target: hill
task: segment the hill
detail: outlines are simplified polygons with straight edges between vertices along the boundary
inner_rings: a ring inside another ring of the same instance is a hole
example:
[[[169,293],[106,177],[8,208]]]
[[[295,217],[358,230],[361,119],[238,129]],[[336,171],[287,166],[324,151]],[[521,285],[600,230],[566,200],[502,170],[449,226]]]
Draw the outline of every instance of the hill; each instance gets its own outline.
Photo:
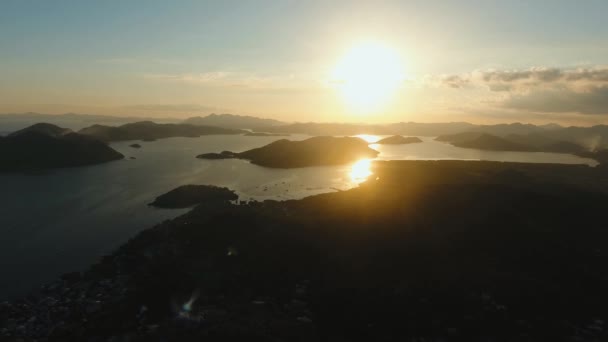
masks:
[[[546,135],[546,133],[534,133],[526,135],[518,134],[511,134],[504,137],[500,137],[478,132],[466,132],[452,135],[443,135],[436,138],[437,141],[447,142],[458,147],[479,149],[482,150],[508,151],[548,152],[557,153],[581,154],[587,150],[581,145],[568,141],[556,140]]]
[[[149,121],[143,121],[141,122],[131,123],[116,127],[111,126],[95,125],[84,128],[78,133],[91,136],[104,141],[144,140],[153,140],[174,137],[198,137],[204,135],[241,134],[245,132],[240,130],[208,126],[199,126],[187,124],[159,124]]]
[[[220,159],[237,158],[250,160],[254,164],[262,166],[278,168],[289,168],[346,164],[365,158],[375,158],[379,152],[368,147],[368,143],[361,139],[349,137],[314,137],[301,141],[291,141],[284,139],[276,141],[262,147],[238,153],[227,151],[220,153],[213,153],[201,154],[196,158],[205,159]]]
[[[75,133],[70,130],[42,122],[13,133],[5,137],[0,138],[0,153],[2,157],[0,163],[0,171],[26,171],[44,169],[81,166],[102,163],[120,159],[124,156],[99,140],[90,137]]]
[[[100,124],[114,126],[134,122],[152,120],[151,118],[121,115],[117,116],[72,113],[60,114],[45,114],[30,112],[28,113],[12,113],[0,114],[0,131],[13,131],[21,129],[40,122],[46,122],[57,126],[64,127],[74,130],[78,130],[96,124]],[[154,121],[162,123],[175,123],[177,120],[169,118],[153,118]]]
[[[484,133],[483,133],[475,137],[470,138],[472,139],[463,139],[461,134],[455,141],[450,142],[456,147],[471,148],[483,150],[504,151],[513,151],[534,152],[538,150],[535,147],[514,142],[507,139]],[[449,139],[444,136],[442,139]]]
[[[374,179],[355,189],[296,200],[199,205],[189,213],[142,232],[86,272],[70,274],[42,289],[41,294],[0,306],[0,328],[6,336],[67,341],[95,340],[176,341],[475,341],[603,341],[607,337],[608,237],[604,214],[608,194],[597,190],[599,170],[582,166],[443,161],[400,161],[374,163]],[[571,183],[594,183],[592,190],[555,181],[562,174]]]
[[[399,135],[395,135],[395,136],[388,137],[375,142],[375,144],[390,144],[388,145],[405,144],[420,143],[423,141],[417,137],[404,137]]]
[[[284,123],[277,120],[261,118],[250,116],[245,116],[229,114],[210,114],[210,115],[203,117],[198,116],[189,118],[183,121],[184,124],[224,127],[225,128],[244,129],[253,129],[262,127],[283,125]]]

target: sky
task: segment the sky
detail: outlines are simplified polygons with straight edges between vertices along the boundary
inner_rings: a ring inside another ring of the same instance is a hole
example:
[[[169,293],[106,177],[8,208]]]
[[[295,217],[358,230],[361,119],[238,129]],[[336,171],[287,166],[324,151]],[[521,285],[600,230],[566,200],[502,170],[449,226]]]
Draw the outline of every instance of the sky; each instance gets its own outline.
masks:
[[[605,23],[608,0],[567,1],[563,0],[359,1],[321,0],[125,1],[61,1],[0,0],[0,113],[30,112],[53,113],[77,112],[81,113],[157,117],[187,117],[212,113],[230,113],[304,122],[428,122],[467,121],[479,123],[518,122],[588,125],[608,122],[608,27]]]

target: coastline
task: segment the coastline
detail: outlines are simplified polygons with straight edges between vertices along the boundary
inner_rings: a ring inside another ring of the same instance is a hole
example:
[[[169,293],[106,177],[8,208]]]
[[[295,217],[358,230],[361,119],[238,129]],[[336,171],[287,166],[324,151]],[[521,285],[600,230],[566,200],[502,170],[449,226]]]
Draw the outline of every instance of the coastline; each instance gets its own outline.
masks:
[[[387,295],[420,315],[425,309],[413,299],[425,298],[432,307],[445,308],[447,298],[462,300],[472,319],[458,323],[449,317],[439,318],[443,333],[467,336],[466,324],[498,324],[508,328],[508,333],[519,333],[524,328],[513,326],[517,319],[527,320],[527,304],[509,300],[510,286],[517,286],[521,272],[539,262],[535,244],[545,239],[545,252],[562,261],[566,260],[558,243],[571,232],[565,207],[578,212],[579,227],[586,227],[570,244],[586,248],[605,240],[606,236],[595,228],[598,224],[599,200],[606,199],[606,181],[592,187],[581,180],[598,174],[590,167],[479,162],[401,162],[376,162],[375,175],[381,179],[369,181],[354,189],[282,202],[268,201],[236,205],[228,203],[203,204],[180,216],[143,231],[85,272],[67,274],[60,280],[43,288],[41,292],[10,304],[3,304],[0,311],[9,324],[0,328],[4,335],[41,337],[50,335],[76,339],[95,336],[180,337],[174,327],[187,328],[182,332],[200,336],[214,332],[222,336],[253,337],[265,325],[269,336],[310,340],[334,334],[349,336],[359,330],[342,331],[339,323],[327,326],[339,306],[324,304],[330,298],[353,298],[363,312],[346,318],[351,323],[364,319],[372,319],[375,305],[367,300]],[[517,228],[518,217],[510,215],[513,206],[523,208],[534,202],[537,212],[531,213],[531,219],[553,224],[552,235],[537,235],[541,231],[519,228],[507,234],[500,227]],[[577,293],[575,301],[588,306],[589,318],[574,309],[568,323],[581,329],[606,314],[591,304],[592,293]],[[501,267],[518,271],[503,280],[505,286],[492,283],[504,276],[477,272],[489,266],[483,259],[467,259],[477,252],[504,263]],[[426,281],[438,276],[448,284],[464,286],[469,289],[462,293],[456,288],[441,295],[443,286],[423,290],[414,286],[417,272]],[[604,257],[590,259],[577,247],[569,257],[571,264],[588,263],[599,266]],[[463,256],[471,264],[467,267],[449,260],[450,250],[468,246],[469,252]],[[550,267],[535,279],[540,283],[529,289],[536,296],[554,269]],[[543,298],[557,300],[557,292],[550,291],[536,298],[546,305]],[[510,259],[513,254],[513,248],[528,266],[523,267]],[[490,253],[486,246],[502,246],[497,236],[511,243]],[[413,321],[419,331],[426,331],[422,317]],[[575,174],[577,185],[560,182],[559,177],[572,179]],[[395,277],[409,279],[410,285],[388,280]],[[493,222],[492,234],[483,233],[487,222]],[[571,309],[575,303],[559,298],[560,303]],[[526,332],[540,336],[549,332],[542,329]],[[564,278],[556,286],[575,286]],[[595,302],[602,303],[605,298],[593,292]],[[392,290],[413,291],[412,295],[396,294]],[[396,240],[410,247],[395,249]],[[449,218],[457,214],[463,221],[456,223]],[[385,256],[393,258],[394,265],[385,264]],[[550,178],[557,167],[563,175]],[[371,329],[372,336],[384,336],[382,332]],[[394,274],[397,266],[410,270]],[[379,315],[385,322],[390,327],[390,317]],[[582,276],[574,267],[565,271]],[[552,333],[563,333],[570,328],[562,327]],[[543,320],[552,325],[553,319],[547,315]],[[403,230],[401,221],[413,228]],[[427,216],[439,209],[442,215]],[[481,244],[467,239],[476,236]],[[568,315],[564,308],[558,314]]]

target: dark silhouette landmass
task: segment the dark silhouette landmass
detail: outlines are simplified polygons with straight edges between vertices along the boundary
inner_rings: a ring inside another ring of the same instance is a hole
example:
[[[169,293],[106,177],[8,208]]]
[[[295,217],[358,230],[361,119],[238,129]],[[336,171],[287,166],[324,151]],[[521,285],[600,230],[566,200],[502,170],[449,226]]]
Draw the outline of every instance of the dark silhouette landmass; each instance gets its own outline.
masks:
[[[198,137],[204,135],[233,134],[243,134],[245,131],[217,127],[205,126],[198,126],[186,124],[159,124],[149,121],[131,123],[116,127],[112,126],[94,125],[83,129],[78,132],[81,134],[88,135],[103,141],[118,141],[133,140],[154,141],[152,140],[174,137]]]
[[[151,206],[162,208],[187,208],[204,202],[229,201],[238,199],[238,196],[230,189],[220,187],[207,185],[184,185],[170,191],[156,198],[150,205]]]
[[[395,135],[395,136],[388,137],[380,140],[374,143],[375,144],[387,144],[391,145],[404,144],[421,143],[423,141],[417,137],[404,137],[399,135]]]
[[[68,129],[45,123],[39,123],[0,138],[0,171],[31,171],[36,170],[89,165],[107,162],[124,158],[124,156],[110,147],[105,143],[90,137],[75,133]]]
[[[436,140],[449,143],[458,147],[479,149],[482,150],[507,151],[541,152],[562,153],[574,154],[579,155],[584,153],[587,149],[580,145],[569,141],[558,141],[541,134],[520,135],[512,134],[505,137],[501,137],[479,132],[465,132],[463,133],[448,135],[443,135],[436,138]]]
[[[470,132],[477,133],[483,133],[503,138],[509,138],[509,136],[519,136],[523,141],[513,141],[522,144],[524,139],[542,140],[541,145],[552,143],[565,142],[573,143],[591,151],[608,148],[608,125],[598,125],[590,127],[563,127],[555,124],[537,125],[517,123],[488,125],[479,125],[463,122],[439,123],[421,123],[407,122],[377,125],[338,123],[314,123],[298,123],[260,128],[260,131],[296,134],[323,135],[351,135],[364,134],[387,135],[429,136],[434,137],[445,135],[453,135]],[[558,145],[555,150],[560,150]]]
[[[179,341],[183,340],[232,341],[603,341],[608,337],[608,249],[608,231],[605,224],[605,207],[608,202],[606,171],[584,166],[450,161],[395,161],[374,163],[374,177],[359,188],[297,200],[253,202],[238,205],[225,202],[200,204],[187,214],[143,232],[84,273],[72,273],[43,288],[39,294],[0,306],[0,328],[8,336],[69,341],[92,340]]]
[[[197,154],[197,158],[202,159],[220,160],[223,159],[234,159],[239,158],[239,154],[234,152],[228,151],[223,151],[219,153],[206,153],[198,155]]]
[[[536,125],[520,123],[485,125],[480,125],[464,122],[429,123],[404,122],[385,124],[321,123],[284,123],[277,120],[227,114],[212,114],[205,117],[194,117],[186,120],[182,123],[195,125],[214,126],[236,129],[253,129],[257,132],[262,132],[286,134],[305,134],[317,136],[336,136],[366,134],[387,135],[422,136],[436,137],[442,135],[450,135],[467,132],[485,133],[521,143],[525,140],[544,140],[540,145],[546,145],[550,142],[554,143],[567,142],[578,145],[588,151],[594,151],[608,148],[608,125],[599,125],[588,127],[565,127],[555,124]],[[89,126],[93,123],[114,125],[126,122],[142,121],[142,118],[75,114],[51,115],[32,113],[22,114],[0,114],[0,126],[3,131],[9,131],[42,121],[56,123],[61,123],[61,127],[79,128]],[[557,145],[555,151],[567,150],[572,151],[576,147]],[[157,119],[165,123],[169,122],[173,119]],[[180,133],[176,136],[192,136],[191,133],[186,134]],[[143,138],[151,141],[157,138]],[[112,133],[120,136],[125,133]],[[548,146],[540,149],[547,150]],[[112,135],[107,132],[103,135]],[[535,143],[530,145],[539,146]],[[104,140],[109,141],[106,136]]]
[[[18,130],[9,134],[8,137],[17,137],[26,135],[31,133],[38,134],[50,137],[57,138],[61,137],[73,132],[72,130],[65,128],[60,127],[49,123],[37,123],[20,130]]]
[[[458,147],[497,151],[512,151],[535,152],[539,150],[532,146],[527,145],[514,142],[507,139],[484,133],[474,133],[468,134],[464,133],[462,134],[458,134],[454,136],[441,136],[436,139],[440,141],[448,141],[453,145]]]
[[[576,154],[582,157],[589,158],[596,160],[599,164],[600,169],[601,168],[608,168],[608,149],[602,149],[604,150],[592,151],[586,151]]]
[[[48,114],[30,112],[26,113],[6,113],[0,114],[0,126],[2,131],[15,131],[32,125],[37,123],[44,122],[74,130],[78,130],[96,124],[111,125],[111,126],[134,122],[151,120],[162,123],[175,123],[177,120],[169,118],[163,118],[155,117],[154,119],[144,117],[126,116],[122,115],[118,116],[73,113],[57,114]]]
[[[238,129],[251,129],[270,126],[270,127],[284,124],[285,123],[272,119],[267,119],[249,116],[245,116],[229,114],[211,114],[204,117],[197,116],[186,119],[183,123],[197,125],[213,126]]]
[[[289,134],[279,133],[275,133],[257,132],[251,132],[244,134],[245,136],[264,137],[283,136],[289,136]]]
[[[209,153],[198,155],[197,158],[204,159],[222,159],[235,158],[246,159],[257,165],[278,168],[292,168],[313,166],[337,165],[350,163],[365,158],[375,158],[379,152],[368,147],[368,143],[361,139],[349,137],[314,137],[301,141],[291,141],[284,139],[276,141],[262,147],[238,153],[227,151],[220,153]]]
[[[435,136],[460,133],[470,131],[477,131],[501,136],[511,134],[526,134],[551,131],[557,129],[558,125],[548,125],[540,126],[519,123],[488,125],[477,125],[465,122],[433,123],[425,123],[405,122],[386,124],[363,124],[341,123],[318,123],[310,122],[308,123],[296,123],[263,128],[264,131],[273,132],[280,132],[296,134],[323,135],[351,135],[364,134],[387,135],[430,136]]]
[[[129,145],[130,147],[139,149],[139,148],[143,147],[139,144],[136,143],[134,144]]]

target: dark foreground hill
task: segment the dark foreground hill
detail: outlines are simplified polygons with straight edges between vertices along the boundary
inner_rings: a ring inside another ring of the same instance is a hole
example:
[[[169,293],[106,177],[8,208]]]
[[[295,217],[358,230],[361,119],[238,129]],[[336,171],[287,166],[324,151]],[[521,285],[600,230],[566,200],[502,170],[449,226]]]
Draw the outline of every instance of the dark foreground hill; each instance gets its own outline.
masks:
[[[160,124],[149,121],[141,121],[143,122],[130,123],[119,126],[111,126],[95,125],[84,128],[78,132],[81,134],[88,135],[103,141],[147,140],[153,140],[174,137],[198,137],[204,135],[233,134],[241,134],[246,132],[240,130],[216,127],[208,126],[199,126],[187,124]]]
[[[198,206],[189,213],[143,232],[83,274],[68,274],[35,296],[0,307],[0,331],[6,336],[50,337],[62,341],[104,340],[131,341],[581,341],[600,341],[608,339],[608,234],[605,219],[607,177],[597,169],[581,166],[538,165],[480,162],[422,162],[402,161],[375,163],[373,180],[356,189],[284,202],[267,201],[235,205],[224,202]]]
[[[99,140],[90,137],[75,133],[68,129],[45,123],[39,123],[19,131],[12,133],[6,137],[0,137],[0,171],[28,171],[54,168],[82,166],[107,162],[123,158],[124,156]]]
[[[368,143],[361,139],[350,137],[314,137],[300,141],[293,141],[282,139],[271,143],[262,147],[253,149],[238,153],[227,151],[220,153],[209,153],[198,155],[197,158],[204,159],[224,159],[237,158],[250,160],[254,164],[262,166],[278,168],[290,168],[347,164],[365,158],[373,158],[377,156],[379,152],[368,147]]]

